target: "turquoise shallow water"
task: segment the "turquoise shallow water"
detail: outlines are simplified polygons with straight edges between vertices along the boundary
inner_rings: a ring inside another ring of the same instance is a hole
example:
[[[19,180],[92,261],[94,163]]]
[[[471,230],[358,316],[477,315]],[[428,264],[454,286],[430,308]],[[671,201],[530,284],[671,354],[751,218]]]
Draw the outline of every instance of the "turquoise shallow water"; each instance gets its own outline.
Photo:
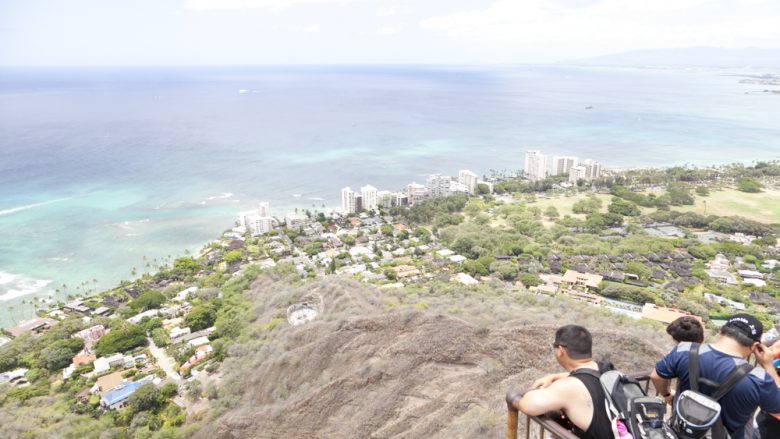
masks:
[[[273,214],[282,217],[289,209],[337,205],[340,187],[369,184],[391,190],[435,172],[454,174],[463,167],[484,173],[491,169],[520,169],[524,150],[539,147],[548,153],[595,158],[612,167],[718,163],[780,158],[779,97],[753,92],[756,86],[738,84],[738,78],[714,72],[524,66],[507,68],[423,67],[322,67],[164,70],[0,71],[0,326],[33,314],[27,301],[107,288],[137,272],[149,270],[167,257],[193,251],[231,225],[235,214],[262,201],[271,201]]]

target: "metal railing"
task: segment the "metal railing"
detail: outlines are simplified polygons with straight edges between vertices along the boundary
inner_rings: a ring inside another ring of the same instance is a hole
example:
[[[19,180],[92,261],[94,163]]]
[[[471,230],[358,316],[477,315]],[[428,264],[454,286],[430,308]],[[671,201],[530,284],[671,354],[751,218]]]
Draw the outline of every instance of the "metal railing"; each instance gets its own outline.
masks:
[[[546,415],[538,416],[526,416],[524,428],[525,434],[524,439],[531,439],[532,423],[538,424],[538,439],[543,439],[545,432],[549,433],[554,439],[578,439],[577,436],[560,424]],[[507,408],[508,408],[507,419],[507,430],[506,439],[518,439],[519,416],[517,404],[527,391],[509,391],[506,396]],[[650,379],[650,373],[627,374],[628,376],[644,384],[644,389],[646,393],[649,391]]]

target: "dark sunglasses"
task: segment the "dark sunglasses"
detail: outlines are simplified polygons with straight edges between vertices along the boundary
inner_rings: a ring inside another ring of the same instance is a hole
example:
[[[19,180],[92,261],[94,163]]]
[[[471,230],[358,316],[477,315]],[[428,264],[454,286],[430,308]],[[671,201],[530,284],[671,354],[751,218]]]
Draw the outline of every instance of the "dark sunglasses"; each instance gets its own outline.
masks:
[[[566,348],[568,347],[564,344],[561,344],[557,342],[553,342],[553,347],[556,348],[561,347]]]

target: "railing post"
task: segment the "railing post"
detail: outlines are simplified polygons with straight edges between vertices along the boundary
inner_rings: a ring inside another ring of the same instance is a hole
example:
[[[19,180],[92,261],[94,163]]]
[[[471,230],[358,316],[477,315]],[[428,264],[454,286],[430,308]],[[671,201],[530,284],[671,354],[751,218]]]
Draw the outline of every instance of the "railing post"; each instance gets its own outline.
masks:
[[[515,391],[509,391],[506,396],[507,410],[507,430],[506,439],[517,439],[518,431],[518,410],[514,403],[519,400],[519,393]]]

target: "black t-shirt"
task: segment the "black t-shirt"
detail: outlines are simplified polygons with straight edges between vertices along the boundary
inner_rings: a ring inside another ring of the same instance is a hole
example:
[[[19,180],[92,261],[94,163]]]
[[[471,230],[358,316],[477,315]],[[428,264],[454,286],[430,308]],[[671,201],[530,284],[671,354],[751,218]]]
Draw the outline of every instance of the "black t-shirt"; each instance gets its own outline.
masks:
[[[584,384],[588,391],[593,402],[593,416],[589,427],[585,432],[574,426],[573,431],[580,439],[614,439],[614,434],[612,430],[610,418],[607,414],[606,400],[606,396],[600,381],[598,372],[592,369],[583,369],[572,371],[569,375],[578,379]]]

